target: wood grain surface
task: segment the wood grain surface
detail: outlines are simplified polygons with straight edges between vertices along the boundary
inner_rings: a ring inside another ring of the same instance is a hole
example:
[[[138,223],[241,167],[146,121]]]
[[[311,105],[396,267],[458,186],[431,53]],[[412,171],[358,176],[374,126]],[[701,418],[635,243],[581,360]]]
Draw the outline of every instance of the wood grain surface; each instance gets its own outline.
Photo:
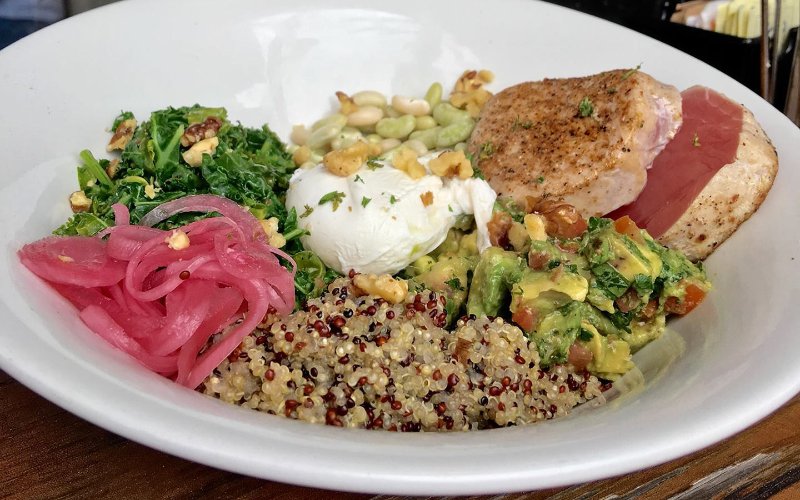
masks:
[[[327,499],[398,499],[404,497],[363,495],[324,491],[250,478],[199,465],[140,445],[101,429],[57,407],[32,392],[0,371],[0,498],[124,498]],[[509,499],[639,498],[650,499],[763,498],[800,499],[800,395],[752,428],[710,448],[653,468],[616,478],[560,489],[478,498]]]

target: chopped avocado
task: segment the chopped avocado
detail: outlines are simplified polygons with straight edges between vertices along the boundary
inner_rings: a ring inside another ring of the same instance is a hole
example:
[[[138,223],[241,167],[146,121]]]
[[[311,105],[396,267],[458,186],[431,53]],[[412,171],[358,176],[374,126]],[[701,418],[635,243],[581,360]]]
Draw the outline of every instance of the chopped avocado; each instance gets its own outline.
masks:
[[[582,302],[586,297],[588,290],[588,280],[579,274],[566,271],[562,268],[558,268],[552,271],[533,271],[526,269],[521,278],[515,285],[510,309],[513,313],[520,304],[532,302],[545,292],[551,291],[561,293],[573,300]]]
[[[582,330],[591,334],[591,340],[583,341],[584,346],[588,348],[593,354],[593,358],[587,367],[592,373],[596,373],[602,377],[611,379],[615,378],[631,369],[633,366],[631,359],[630,347],[627,342],[611,337],[603,337],[594,326],[586,321],[581,324]]]
[[[497,247],[490,247],[481,254],[480,259],[475,269],[467,303],[467,313],[479,316],[497,316],[504,304],[508,305],[511,286],[521,278],[525,267],[523,259],[514,252],[503,250]]]
[[[542,365],[547,366],[554,364],[566,362],[570,346],[574,343],[581,330],[582,317],[580,303],[572,302],[545,316],[540,323],[538,327],[531,335],[537,346],[540,356]]]
[[[414,278],[417,282],[421,283],[428,289],[439,292],[444,293],[447,299],[446,308],[448,315],[448,323],[452,322],[460,313],[466,301],[468,292],[468,277],[473,268],[475,259],[457,255],[444,255],[434,262],[425,272],[418,275]]]
[[[682,298],[687,284],[692,283],[707,292],[711,287],[701,266],[690,261],[680,252],[662,246],[653,240],[647,233],[643,233],[644,239],[650,250],[657,254],[663,263],[661,271],[654,284],[654,290],[662,300],[668,297]]]
[[[630,326],[630,332],[624,332],[620,337],[628,343],[632,352],[636,352],[645,345],[661,336],[665,327],[666,315],[662,312],[656,315],[651,320],[646,322],[638,321],[633,321]]]
[[[430,256],[435,259],[443,255],[477,256],[479,252],[477,246],[477,231],[473,231],[468,233],[454,228],[449,231],[444,241],[435,249],[431,252]]]

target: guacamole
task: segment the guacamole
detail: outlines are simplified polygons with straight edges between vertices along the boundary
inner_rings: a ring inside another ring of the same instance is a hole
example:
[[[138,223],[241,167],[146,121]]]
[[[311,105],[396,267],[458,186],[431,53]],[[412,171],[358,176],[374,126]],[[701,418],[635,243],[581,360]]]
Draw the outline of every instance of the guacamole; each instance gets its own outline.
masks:
[[[614,221],[602,218],[590,218],[587,231],[575,238],[558,238],[545,234],[539,216],[529,214],[515,219],[509,233],[511,242],[503,248],[491,247],[479,255],[474,246],[474,233],[452,230],[446,241],[433,253],[408,268],[414,280],[431,289],[447,293],[449,320],[453,320],[463,314],[505,318],[518,324],[537,347],[543,366],[571,363],[604,378],[613,379],[632,368],[631,355],[662,334],[667,314],[686,314],[700,301],[711,287],[701,266],[693,263],[680,253],[660,245],[646,231],[638,229],[630,220]],[[572,355],[575,351],[583,353],[583,362],[576,362]]]

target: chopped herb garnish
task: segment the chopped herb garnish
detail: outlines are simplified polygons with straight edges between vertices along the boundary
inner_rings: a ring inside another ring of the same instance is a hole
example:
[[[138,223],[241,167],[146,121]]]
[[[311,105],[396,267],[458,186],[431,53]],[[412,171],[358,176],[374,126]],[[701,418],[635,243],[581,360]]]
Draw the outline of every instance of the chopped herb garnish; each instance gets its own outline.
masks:
[[[473,177],[476,178],[480,179],[485,180],[485,177],[483,173],[477,166],[473,166]]]
[[[306,204],[304,207],[305,209],[303,213],[299,215],[299,218],[305,218],[309,216],[313,211],[314,209],[310,206]]]
[[[364,181],[363,178],[359,177],[361,176],[357,174],[355,178],[354,177],[354,182],[361,182],[363,185]]]
[[[367,160],[366,164],[368,169],[373,171],[379,168],[383,168],[383,165],[374,158],[372,158]]]
[[[336,211],[339,207],[342,201],[346,197],[345,193],[337,191],[332,191],[323,196],[319,201],[319,206],[329,202],[332,204],[333,211]]]
[[[448,204],[448,210],[449,212],[453,212],[453,210],[452,206]]]
[[[611,87],[607,89],[607,93],[610,94],[614,94],[616,93],[618,89],[615,87]]]
[[[579,333],[578,335],[578,339],[582,341],[587,342],[591,341],[593,337],[593,334],[589,331],[583,328],[581,328]]]
[[[525,130],[530,129],[533,125],[532,121],[530,120],[521,121],[519,117],[520,116],[516,116],[514,121],[512,125],[512,131],[514,131],[520,128],[527,129]]]
[[[400,201],[393,195],[391,195],[390,198],[390,204],[394,204],[398,201]]]
[[[444,283],[454,290],[461,291],[465,289],[462,284],[459,278],[458,277],[454,277],[450,279],[445,281]]]
[[[479,161],[490,158],[495,152],[494,146],[492,142],[487,142],[480,145],[479,152]]]
[[[699,147],[701,146],[697,132],[695,132],[692,139],[692,145],[695,147]]]
[[[365,207],[371,202],[371,198],[363,197],[362,196],[361,202],[361,206],[364,207]]]
[[[641,68],[642,64],[643,63],[639,63],[635,68],[632,68],[628,70],[622,75],[621,80],[625,80],[631,76],[635,73]]]
[[[594,109],[593,105],[591,101],[588,97],[584,97],[579,104],[579,112],[580,116],[585,118],[590,116],[594,113]]]
[[[544,176],[541,176],[537,177],[536,181],[538,184],[542,184],[545,180],[545,178]]]

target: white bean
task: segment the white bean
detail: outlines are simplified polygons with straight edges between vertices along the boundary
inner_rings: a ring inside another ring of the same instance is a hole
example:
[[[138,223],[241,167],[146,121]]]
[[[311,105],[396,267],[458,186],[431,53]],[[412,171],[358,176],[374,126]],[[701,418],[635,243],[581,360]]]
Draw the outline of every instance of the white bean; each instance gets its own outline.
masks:
[[[422,156],[428,152],[428,148],[422,141],[415,139],[409,139],[403,143],[403,145],[414,151],[418,156]]]
[[[385,96],[379,92],[371,90],[366,90],[355,93],[351,97],[354,103],[360,107],[365,106],[372,106],[382,108],[387,105],[387,100]]]
[[[428,115],[431,111],[431,107],[427,100],[421,99],[417,99],[405,96],[395,95],[392,99],[392,107],[401,113],[416,116],[421,116]]]
[[[383,139],[379,144],[381,148],[382,153],[385,153],[401,145],[401,141],[397,139],[391,138]]]
[[[291,132],[290,136],[290,140],[296,145],[301,146],[306,143],[311,132],[304,125],[294,125]]]
[[[367,105],[361,107],[347,116],[347,125],[360,128],[375,125],[384,115],[383,108]]]

